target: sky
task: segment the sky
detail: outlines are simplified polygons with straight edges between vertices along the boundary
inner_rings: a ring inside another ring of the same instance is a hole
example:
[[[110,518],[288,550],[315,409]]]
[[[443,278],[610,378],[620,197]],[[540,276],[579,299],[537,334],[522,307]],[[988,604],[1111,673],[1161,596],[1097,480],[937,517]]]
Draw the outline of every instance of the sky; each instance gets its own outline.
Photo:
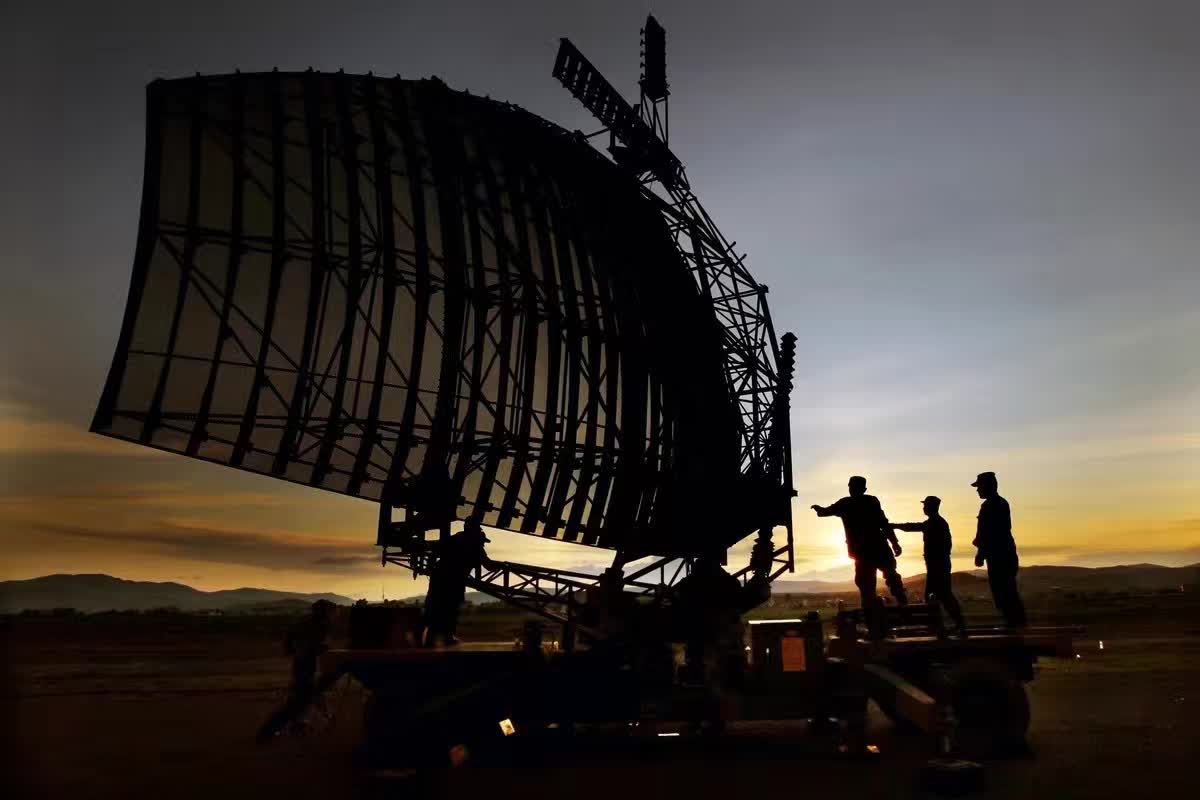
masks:
[[[792,411],[797,577],[849,579],[840,525],[808,510],[843,496],[848,475],[863,474],[893,521],[919,520],[921,497],[938,494],[955,536],[954,567],[969,568],[977,498],[969,485],[978,471],[994,470],[1011,507],[1023,564],[1194,563],[1200,561],[1200,159],[1200,50],[1193,44],[1200,8],[1186,0],[963,0],[739,2],[385,2],[123,2],[69,4],[52,0],[6,7],[0,27],[0,84],[7,102],[0,137],[6,187],[0,198],[0,413],[0,580],[61,572],[105,572],[134,580],[179,580],[205,590],[247,585],[375,598],[417,594],[423,585],[397,568],[380,568],[374,543],[375,505],[90,435],[87,430],[118,335],[134,252],[144,141],[144,85],[155,78],[233,71],[315,69],[442,77],[450,86],[511,101],[569,129],[593,130],[597,125],[549,75],[559,37],[567,36],[629,97],[636,97],[639,26],[650,11],[667,27],[672,146],[708,210],[769,292],[775,328],[799,337]],[[603,552],[498,532],[490,549],[494,557],[570,567],[602,565]],[[902,575],[923,571],[915,536],[900,561]]]

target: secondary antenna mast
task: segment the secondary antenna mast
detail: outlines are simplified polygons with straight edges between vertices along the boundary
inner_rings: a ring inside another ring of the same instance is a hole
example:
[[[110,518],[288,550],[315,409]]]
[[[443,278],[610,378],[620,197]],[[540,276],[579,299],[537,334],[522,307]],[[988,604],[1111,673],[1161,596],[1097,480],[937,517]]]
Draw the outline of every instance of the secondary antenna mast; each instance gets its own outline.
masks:
[[[666,79],[665,42],[665,30],[652,15],[647,18],[645,27],[641,31],[641,76],[639,81],[640,95],[639,111],[641,117],[651,128],[653,132],[664,144],[669,145],[669,84]]]

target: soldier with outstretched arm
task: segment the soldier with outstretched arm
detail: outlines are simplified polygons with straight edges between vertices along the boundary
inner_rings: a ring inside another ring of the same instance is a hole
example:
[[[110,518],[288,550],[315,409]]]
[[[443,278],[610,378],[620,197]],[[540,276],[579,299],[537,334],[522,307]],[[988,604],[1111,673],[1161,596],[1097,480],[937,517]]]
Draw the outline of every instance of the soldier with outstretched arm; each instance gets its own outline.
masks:
[[[923,510],[927,517],[923,522],[892,524],[893,529],[909,532],[923,532],[923,552],[926,568],[925,602],[929,603],[933,598],[946,609],[956,625],[958,634],[964,638],[967,634],[965,621],[961,607],[952,590],[951,581],[951,563],[950,558],[952,546],[951,532],[947,521],[940,514],[940,498],[928,495],[923,502]]]
[[[843,523],[848,554],[855,562],[855,583],[860,592],[863,611],[876,607],[876,571],[882,571],[889,590],[900,605],[907,605],[907,597],[901,577],[897,570],[895,557],[902,553],[901,546],[876,497],[866,494],[866,478],[854,475],[848,482],[849,495],[828,506],[812,505],[813,510],[821,517],[838,516]]]
[[[1019,564],[1011,522],[1011,512],[1007,500],[998,494],[998,482],[994,472],[985,472],[979,474],[972,484],[983,501],[979,510],[977,534],[973,543],[977,549],[975,564],[978,568],[986,562],[989,582],[996,607],[1010,628],[1023,628],[1026,624],[1026,614],[1016,583]]]

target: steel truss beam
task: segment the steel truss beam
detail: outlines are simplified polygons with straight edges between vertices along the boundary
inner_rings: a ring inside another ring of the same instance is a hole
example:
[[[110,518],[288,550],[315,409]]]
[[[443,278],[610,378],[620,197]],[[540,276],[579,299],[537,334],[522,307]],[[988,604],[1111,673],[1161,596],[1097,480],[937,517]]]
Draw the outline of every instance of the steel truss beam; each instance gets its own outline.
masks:
[[[574,624],[574,608],[582,601],[580,595],[599,585],[600,576],[576,571],[543,567],[515,562],[490,560],[468,577],[466,586],[557,623]],[[622,578],[623,590],[636,595],[661,599],[669,596],[671,587],[690,572],[691,560],[670,557],[657,559]],[[399,566],[419,574],[429,575],[437,561],[429,550],[410,548],[395,548],[384,546],[382,558],[384,563]]]
[[[473,572],[467,579],[468,587],[538,615],[550,621],[563,624],[574,623],[574,608],[580,601],[579,595],[599,585],[601,576],[576,571],[544,567],[514,562],[489,560],[486,564]],[[692,560],[671,557],[657,558],[622,577],[622,590],[635,595],[663,600],[670,598],[674,586],[691,572]],[[430,551],[384,546],[382,558],[383,563],[396,565],[419,574],[429,575],[436,563]],[[771,581],[792,569],[792,548],[786,543],[771,552],[770,566],[763,575]],[[732,574],[744,585],[756,576],[755,565],[747,565]]]

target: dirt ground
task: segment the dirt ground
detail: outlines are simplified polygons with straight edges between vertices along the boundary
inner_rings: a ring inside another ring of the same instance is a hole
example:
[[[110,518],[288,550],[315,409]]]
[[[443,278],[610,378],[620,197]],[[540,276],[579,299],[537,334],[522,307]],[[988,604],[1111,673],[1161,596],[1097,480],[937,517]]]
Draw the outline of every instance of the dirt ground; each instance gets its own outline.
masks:
[[[3,633],[4,692],[0,697],[4,764],[0,797],[122,798],[351,797],[356,786],[349,756],[358,736],[364,692],[347,680],[328,700],[333,719],[314,734],[258,749],[251,740],[256,727],[281,698],[288,664],[279,651],[280,620],[142,621],[136,625],[86,620],[9,622]],[[1093,625],[1078,644],[1078,660],[1044,660],[1030,689],[1033,711],[1030,756],[987,763],[987,797],[1077,798],[1199,796],[1200,627],[1183,617],[1164,623],[1149,626],[1130,618]],[[504,797],[622,797],[799,795],[803,793],[867,797],[923,797],[917,776],[930,751],[927,739],[898,733],[874,710],[869,737],[882,753],[870,762],[844,760],[797,724],[742,724],[716,745],[684,737],[643,740],[585,738],[552,754],[527,753],[505,764],[479,763],[430,775],[424,785],[384,786],[379,796]]]

